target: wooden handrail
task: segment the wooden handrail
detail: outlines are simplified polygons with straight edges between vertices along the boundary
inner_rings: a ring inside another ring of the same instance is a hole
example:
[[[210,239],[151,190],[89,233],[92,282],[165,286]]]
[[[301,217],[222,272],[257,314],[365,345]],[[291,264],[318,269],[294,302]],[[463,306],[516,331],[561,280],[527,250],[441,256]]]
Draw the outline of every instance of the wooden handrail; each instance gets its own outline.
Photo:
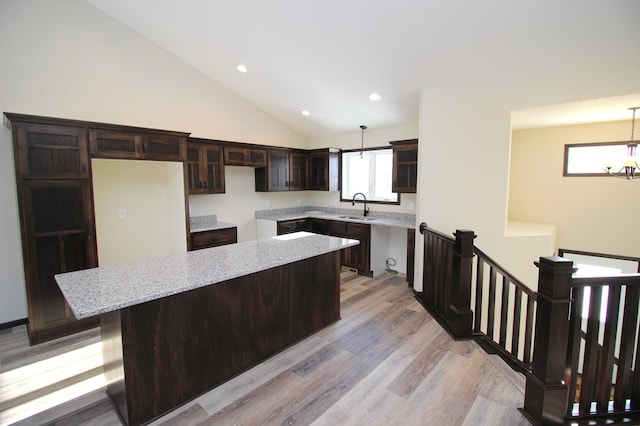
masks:
[[[474,252],[477,256],[482,258],[484,262],[488,264],[498,271],[503,277],[507,277],[509,281],[521,289],[525,293],[532,297],[536,297],[536,293],[528,286],[514,276],[485,253],[480,249],[474,246]]]

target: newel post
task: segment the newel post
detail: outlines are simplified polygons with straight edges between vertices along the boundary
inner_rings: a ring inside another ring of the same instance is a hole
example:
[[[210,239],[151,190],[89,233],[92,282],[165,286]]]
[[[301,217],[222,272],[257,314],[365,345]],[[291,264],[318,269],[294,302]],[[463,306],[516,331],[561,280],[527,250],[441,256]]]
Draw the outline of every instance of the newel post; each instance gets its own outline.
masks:
[[[538,291],[532,373],[527,377],[525,391],[524,412],[534,424],[563,424],[567,408],[568,389],[564,382],[569,332],[569,316],[573,262],[562,257],[541,257],[539,262],[535,263],[539,270]]]
[[[476,236],[472,230],[457,230],[454,234],[455,238],[455,248],[452,261],[452,284],[453,282],[452,295],[449,316],[449,323],[452,332],[456,339],[471,338],[473,330],[473,313],[471,309],[471,298],[472,276],[474,249],[474,240]]]

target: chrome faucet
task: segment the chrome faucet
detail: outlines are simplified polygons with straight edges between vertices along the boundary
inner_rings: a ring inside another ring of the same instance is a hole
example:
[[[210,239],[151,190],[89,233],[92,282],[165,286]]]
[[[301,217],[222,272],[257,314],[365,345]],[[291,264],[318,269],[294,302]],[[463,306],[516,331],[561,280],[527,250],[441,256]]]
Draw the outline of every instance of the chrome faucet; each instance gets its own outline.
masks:
[[[355,199],[357,195],[362,195],[362,196],[364,200],[364,210],[363,215],[366,217],[369,211],[369,208],[367,208],[367,200],[365,194],[358,192],[359,193],[355,193],[352,199],[352,206],[356,205],[355,204]]]

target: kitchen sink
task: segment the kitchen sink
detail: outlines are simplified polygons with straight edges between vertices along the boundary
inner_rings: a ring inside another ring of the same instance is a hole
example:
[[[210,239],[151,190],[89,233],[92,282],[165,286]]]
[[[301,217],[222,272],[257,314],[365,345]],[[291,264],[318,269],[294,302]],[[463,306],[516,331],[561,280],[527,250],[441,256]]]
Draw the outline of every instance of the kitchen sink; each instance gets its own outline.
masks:
[[[345,219],[355,220],[370,221],[376,220],[376,218],[360,216],[338,216],[338,218]]]

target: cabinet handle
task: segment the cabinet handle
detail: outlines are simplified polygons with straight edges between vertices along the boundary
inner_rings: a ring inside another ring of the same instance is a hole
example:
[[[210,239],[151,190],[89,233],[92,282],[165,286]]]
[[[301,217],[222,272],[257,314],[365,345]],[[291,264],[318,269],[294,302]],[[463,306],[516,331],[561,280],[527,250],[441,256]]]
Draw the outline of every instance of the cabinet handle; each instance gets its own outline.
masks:
[[[144,143],[143,145],[144,149],[144,152],[147,153],[149,152],[148,147],[148,143]]]
[[[206,190],[208,187],[208,182],[206,181],[204,181],[203,185]]]

